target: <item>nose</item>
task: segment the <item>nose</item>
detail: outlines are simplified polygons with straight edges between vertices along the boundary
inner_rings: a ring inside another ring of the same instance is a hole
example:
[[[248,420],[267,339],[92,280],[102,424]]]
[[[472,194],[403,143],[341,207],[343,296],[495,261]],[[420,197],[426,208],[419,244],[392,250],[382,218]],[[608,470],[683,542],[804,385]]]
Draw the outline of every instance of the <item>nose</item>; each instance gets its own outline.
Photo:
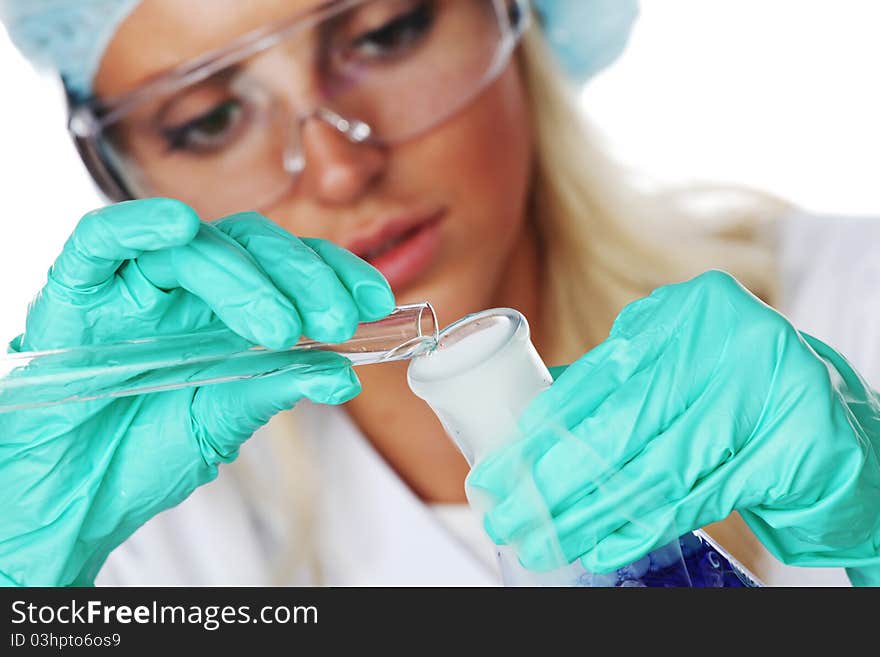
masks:
[[[342,132],[339,127],[315,115],[305,119],[301,125],[301,147],[304,160],[304,168],[301,176],[300,189],[323,203],[334,205],[343,205],[356,200],[374,185],[385,170],[387,159],[387,149],[371,144],[359,142],[359,138],[367,138],[369,129],[365,126],[353,125],[347,132]]]

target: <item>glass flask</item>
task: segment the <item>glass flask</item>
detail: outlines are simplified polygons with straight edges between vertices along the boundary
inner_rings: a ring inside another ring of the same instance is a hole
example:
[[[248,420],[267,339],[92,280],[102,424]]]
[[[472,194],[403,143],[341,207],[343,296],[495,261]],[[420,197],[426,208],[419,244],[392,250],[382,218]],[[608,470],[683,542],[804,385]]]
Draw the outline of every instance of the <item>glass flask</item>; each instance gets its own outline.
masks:
[[[408,368],[408,382],[414,393],[427,402],[441,421],[445,429],[472,467],[497,450],[518,439],[517,419],[531,400],[551,385],[553,378],[531,342],[527,320],[517,311],[501,307],[466,316],[440,332],[436,349],[411,361]],[[564,564],[554,570],[541,572],[528,570],[519,563],[513,546],[497,546],[502,583],[506,586],[561,586],[744,587],[761,586],[759,580],[700,529],[654,550],[637,561],[610,573],[600,574],[586,571],[577,560],[568,565],[557,542],[546,549],[556,552],[548,556],[552,563]],[[492,503],[469,487],[468,502],[481,519]],[[542,505],[538,515],[545,515],[547,524],[552,522],[549,511]]]

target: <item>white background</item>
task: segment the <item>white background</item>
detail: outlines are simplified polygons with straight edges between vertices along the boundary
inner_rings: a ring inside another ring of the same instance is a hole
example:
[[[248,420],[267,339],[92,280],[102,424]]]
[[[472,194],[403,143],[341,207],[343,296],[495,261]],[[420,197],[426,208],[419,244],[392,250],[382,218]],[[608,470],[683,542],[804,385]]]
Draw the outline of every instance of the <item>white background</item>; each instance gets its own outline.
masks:
[[[593,81],[584,94],[585,107],[603,127],[622,159],[651,174],[673,182],[695,179],[739,182],[763,187],[815,211],[880,215],[880,129],[876,123],[880,117],[880,3],[876,0],[643,0],[641,16],[626,55],[613,67]],[[42,284],[47,269],[81,214],[101,204],[67,138],[60,90],[52,77],[36,75],[0,32],[0,78],[4,86],[0,112],[0,345],[22,329],[28,301]]]

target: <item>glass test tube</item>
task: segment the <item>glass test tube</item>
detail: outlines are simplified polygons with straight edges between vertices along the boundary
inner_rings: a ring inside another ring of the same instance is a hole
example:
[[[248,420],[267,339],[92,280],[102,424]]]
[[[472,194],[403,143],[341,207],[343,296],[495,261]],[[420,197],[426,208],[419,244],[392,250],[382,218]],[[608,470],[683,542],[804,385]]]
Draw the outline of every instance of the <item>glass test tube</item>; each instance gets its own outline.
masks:
[[[257,346],[226,328],[181,335],[161,336],[108,344],[86,345],[48,351],[12,353],[0,356],[0,413],[63,403],[133,395],[254,378],[295,370],[311,371],[339,365],[326,352],[340,354],[355,366],[408,359],[432,350],[436,346],[438,329],[436,316],[430,304],[424,303],[399,306],[383,320],[360,324],[352,339],[335,344],[304,339],[290,349],[277,351]]]

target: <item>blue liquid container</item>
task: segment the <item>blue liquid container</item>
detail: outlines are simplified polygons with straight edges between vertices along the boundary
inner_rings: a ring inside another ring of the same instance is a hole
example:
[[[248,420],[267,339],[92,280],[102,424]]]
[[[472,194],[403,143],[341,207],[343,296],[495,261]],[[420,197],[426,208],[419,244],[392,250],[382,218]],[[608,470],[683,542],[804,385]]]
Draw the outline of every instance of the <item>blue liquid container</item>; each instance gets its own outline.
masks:
[[[761,586],[759,580],[710,539],[703,531],[687,533],[679,538],[677,546],[668,546],[650,553],[638,561],[622,568],[609,575],[595,575],[585,574],[580,586],[642,587],[680,587],[713,588],[728,587],[737,588]],[[677,559],[670,563],[660,555],[677,550],[681,556],[681,560]],[[596,578],[606,578],[597,582]]]
[[[471,466],[518,437],[516,420],[532,399],[552,384],[553,379],[531,342],[527,320],[517,311],[501,307],[466,316],[440,332],[437,349],[432,353],[412,359],[408,371],[408,382],[414,393],[428,403]],[[503,584],[507,586],[644,587],[750,587],[762,585],[758,580],[701,530],[696,530],[612,573],[600,574],[587,572],[578,562],[547,572],[530,572],[520,565],[511,546],[499,546],[498,555]],[[468,491],[471,508],[482,518],[491,503]],[[554,562],[564,563],[557,545]]]
[[[498,548],[498,555],[503,583],[509,586],[632,587],[754,588],[762,586],[761,582],[714,541],[701,529],[682,536],[676,541],[651,552],[639,560],[610,573],[602,574],[586,572],[578,562],[551,572],[534,572],[526,570],[517,561],[513,550],[505,546]]]

